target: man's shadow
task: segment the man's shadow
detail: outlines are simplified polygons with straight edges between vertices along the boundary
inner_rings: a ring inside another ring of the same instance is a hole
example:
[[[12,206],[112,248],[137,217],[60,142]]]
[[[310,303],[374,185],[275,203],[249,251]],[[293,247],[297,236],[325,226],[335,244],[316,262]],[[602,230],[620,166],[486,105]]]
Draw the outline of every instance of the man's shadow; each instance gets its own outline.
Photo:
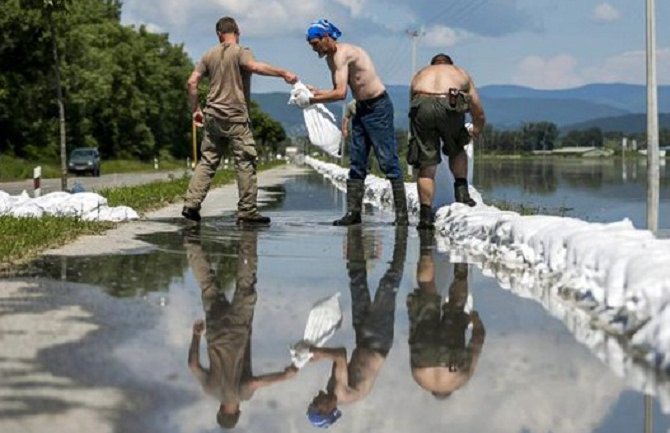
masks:
[[[447,298],[443,299],[436,286],[433,241],[433,233],[429,231],[420,231],[421,248],[417,268],[417,288],[407,298],[410,327],[409,340],[412,377],[420,387],[430,392],[436,399],[445,399],[468,382],[474,373],[485,340],[485,328],[477,312],[473,310],[467,312],[468,288],[468,265],[464,263],[454,263],[452,280]],[[470,340],[466,345],[466,332],[472,323],[472,332]]]
[[[367,264],[362,226],[349,226],[347,234],[347,266],[352,306],[352,320],[355,333],[356,346],[348,363],[346,348],[311,348],[314,361],[325,359],[332,361],[332,372],[325,390],[319,391],[308,407],[307,415],[311,423],[318,427],[327,427],[333,424],[341,415],[338,405],[353,403],[362,399],[369,394],[393,344],[396,297],[402,279],[407,246],[407,227],[396,227],[392,260],[387,270],[381,279],[373,299],[370,294],[367,278]]]
[[[190,267],[201,289],[202,303],[206,320],[197,320],[193,326],[193,334],[188,356],[188,364],[191,371],[206,393],[217,399],[220,403],[216,418],[220,426],[226,428],[234,428],[239,420],[241,402],[250,400],[257,389],[293,377],[297,371],[296,367],[288,366],[282,371],[256,376],[252,373],[251,340],[252,325],[257,297],[256,289],[257,275],[257,239],[258,233],[256,229],[241,230],[237,253],[234,295],[227,294],[225,289],[219,282],[223,275],[217,276],[213,270],[206,254],[202,247],[199,226],[193,226],[184,236],[184,242]],[[203,367],[199,358],[200,338],[205,333],[209,363],[208,369]]]

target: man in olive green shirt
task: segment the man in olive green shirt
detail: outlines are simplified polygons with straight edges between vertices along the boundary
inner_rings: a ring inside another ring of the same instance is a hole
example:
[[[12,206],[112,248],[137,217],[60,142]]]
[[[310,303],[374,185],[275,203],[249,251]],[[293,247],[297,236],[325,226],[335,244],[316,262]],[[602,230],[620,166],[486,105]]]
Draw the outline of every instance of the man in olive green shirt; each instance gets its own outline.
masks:
[[[233,18],[225,17],[217,21],[216,28],[219,44],[208,50],[197,64],[187,83],[189,98],[195,123],[204,126],[204,136],[201,143],[201,157],[197,165],[186,194],[182,214],[185,218],[195,221],[200,221],[200,207],[207,194],[225,147],[231,144],[234,156],[239,197],[236,223],[269,224],[271,219],[261,215],[257,209],[257,187],[256,168],[257,152],[250,126],[249,110],[251,73],[279,77],[289,84],[297,83],[297,76],[291,72],[256,60],[250,49],[239,45],[239,27]],[[199,82],[204,77],[209,77],[209,86],[205,108],[200,108],[197,91]]]

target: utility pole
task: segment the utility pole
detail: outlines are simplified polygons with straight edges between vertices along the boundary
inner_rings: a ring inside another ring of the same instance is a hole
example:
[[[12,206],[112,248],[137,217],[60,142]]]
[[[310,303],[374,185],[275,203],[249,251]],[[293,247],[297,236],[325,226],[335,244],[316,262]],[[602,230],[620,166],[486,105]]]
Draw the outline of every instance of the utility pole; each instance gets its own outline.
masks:
[[[647,103],[647,170],[648,174],[647,197],[647,229],[656,234],[658,229],[659,185],[659,142],[656,62],[655,10],[655,0],[646,0],[646,39]],[[651,396],[645,395],[644,405],[645,409],[645,432],[651,433],[653,429],[653,400]]]
[[[418,39],[421,33],[417,30],[407,30],[406,33],[411,39],[411,64],[410,79],[416,70],[416,56]]]
[[[646,0],[646,59],[647,81],[647,168],[648,174],[647,197],[647,228],[656,234],[658,228],[659,186],[659,142],[658,119],[657,84],[656,71],[656,47],[655,24],[655,0]]]

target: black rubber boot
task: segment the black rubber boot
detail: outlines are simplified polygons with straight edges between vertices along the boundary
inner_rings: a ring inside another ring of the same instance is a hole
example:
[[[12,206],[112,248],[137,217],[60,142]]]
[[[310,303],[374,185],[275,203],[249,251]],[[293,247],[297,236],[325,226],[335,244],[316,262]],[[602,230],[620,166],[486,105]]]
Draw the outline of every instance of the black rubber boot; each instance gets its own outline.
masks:
[[[404,264],[406,256],[408,230],[406,226],[398,226],[395,230],[395,234],[393,254],[392,259],[392,266],[399,267],[401,275],[402,273],[402,267]]]
[[[364,190],[364,181],[360,179],[347,179],[347,213],[341,218],[333,222],[333,226],[347,226],[361,223],[361,213]]]
[[[240,217],[238,217],[236,223],[239,225],[249,224],[252,225],[269,225],[271,222],[271,218],[264,216],[259,213],[256,213],[251,215]]]
[[[471,207],[476,206],[476,202],[471,197],[469,194],[467,182],[463,184],[464,183],[454,182],[455,200],[456,202],[463,203]]]
[[[405,188],[403,179],[393,179],[391,181],[394,203],[396,219],[395,220],[394,225],[399,226],[409,226],[408,216],[406,196]]]
[[[423,230],[434,230],[434,221],[432,209],[430,205],[421,204],[419,213],[420,219],[416,229]]]
[[[181,213],[183,217],[190,220],[195,222],[199,222],[201,220],[201,216],[198,209],[192,208],[185,206],[184,206]]]
[[[434,247],[434,232],[431,230],[419,230],[418,235],[419,233],[420,245],[420,255],[425,256],[423,255],[428,255],[432,254],[432,250]]]

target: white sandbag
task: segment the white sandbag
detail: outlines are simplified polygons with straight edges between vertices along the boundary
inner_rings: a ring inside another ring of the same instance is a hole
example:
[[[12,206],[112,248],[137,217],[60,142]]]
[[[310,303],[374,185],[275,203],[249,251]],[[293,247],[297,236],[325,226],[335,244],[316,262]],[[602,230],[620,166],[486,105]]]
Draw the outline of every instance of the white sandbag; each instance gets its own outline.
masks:
[[[289,348],[290,355],[294,366],[301,369],[313,356],[309,351],[310,346],[321,347],[332,337],[337,329],[341,326],[342,318],[342,314],[339,302],[340,293],[335,294],[320,300],[315,303],[310,311],[305,329],[303,339],[298,342]]]
[[[433,208],[438,209],[443,206],[452,204],[455,200],[453,184],[455,180],[449,168],[449,157],[443,153],[442,156],[442,162],[438,165],[435,180],[435,191],[433,203]],[[471,140],[465,147],[465,151],[468,158],[467,177],[468,184],[472,185],[474,166],[474,162],[473,141]],[[471,130],[473,124],[467,123],[465,127]],[[473,195],[472,191],[469,192]],[[475,196],[472,197],[476,200]]]
[[[338,156],[342,136],[333,113],[329,111],[324,104],[317,103],[303,107],[303,114],[310,141],[313,144],[333,156]],[[300,106],[304,105],[304,99],[313,96],[307,87],[302,83],[298,81],[293,88],[288,103]]]
[[[61,204],[65,201],[69,199],[71,194],[67,192],[52,192],[36,198],[31,199],[31,203],[38,205],[43,210],[46,215],[59,216],[71,216],[71,214],[61,208]]]
[[[116,222],[139,219],[139,215],[132,209],[126,206],[108,207],[106,198],[96,193],[86,192],[71,194],[67,192],[54,192],[35,198],[30,198],[25,191],[20,195],[12,196],[0,190],[0,215],[8,215],[20,218],[40,218],[44,216],[72,217],[90,221],[111,221]]]
[[[12,207],[12,203],[11,196],[7,193],[4,191],[0,191],[0,215],[4,215],[8,213],[9,213]]]
[[[82,192],[80,193],[76,193],[71,195],[68,200],[61,205],[69,208],[74,212],[76,216],[82,217],[84,215],[101,208],[107,206],[107,199],[98,194],[90,192]]]
[[[82,219],[86,221],[105,221],[118,222],[139,219],[139,215],[131,208],[126,206],[119,206],[111,208],[105,206],[91,211],[83,215]]]
[[[26,202],[14,207],[11,211],[10,215],[17,218],[41,218],[44,214],[44,210],[38,205],[32,202]]]

